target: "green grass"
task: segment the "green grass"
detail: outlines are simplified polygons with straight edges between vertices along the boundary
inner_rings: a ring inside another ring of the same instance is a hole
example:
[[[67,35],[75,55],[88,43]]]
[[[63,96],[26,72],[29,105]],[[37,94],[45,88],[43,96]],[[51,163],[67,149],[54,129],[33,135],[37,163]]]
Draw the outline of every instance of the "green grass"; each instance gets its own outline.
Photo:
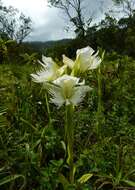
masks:
[[[53,127],[48,127],[49,120],[45,100],[45,93],[40,84],[35,84],[31,81],[30,74],[36,71],[38,66],[13,64],[1,64],[0,67],[0,189],[5,190],[16,190],[20,189],[29,190],[61,190],[62,186],[59,182],[58,174],[62,172],[67,175],[69,169],[66,164],[65,159],[65,153],[63,144],[64,136],[64,116],[63,109],[57,109],[54,105],[50,105],[51,114],[53,118]],[[119,57],[115,58],[111,55],[107,55],[101,68],[100,85],[101,85],[100,114],[98,110],[99,91],[98,86],[99,82],[98,75],[98,71],[89,74],[87,81],[89,86],[93,87],[93,91],[89,93],[83,102],[75,111],[74,119],[75,127],[75,141],[74,150],[75,158],[74,158],[77,169],[75,178],[77,179],[85,173],[92,173],[93,177],[89,179],[85,185],[77,187],[77,189],[87,190],[92,190],[100,188],[103,190],[109,190],[118,189],[118,187],[127,187],[134,186],[135,176],[135,128],[134,126],[135,122],[134,118],[135,108],[135,91],[134,87],[135,79],[135,61],[128,57]],[[98,122],[98,133],[97,130],[97,120]],[[71,189],[75,189],[74,185]]]

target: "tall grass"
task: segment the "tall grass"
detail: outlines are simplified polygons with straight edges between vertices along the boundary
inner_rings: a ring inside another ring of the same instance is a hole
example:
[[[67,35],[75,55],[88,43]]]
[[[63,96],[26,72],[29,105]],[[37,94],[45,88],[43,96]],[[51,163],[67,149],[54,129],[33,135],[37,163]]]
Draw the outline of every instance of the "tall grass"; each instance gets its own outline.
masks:
[[[74,126],[74,164],[77,169],[74,181],[77,182],[77,186],[71,188],[76,189],[89,189],[91,190],[100,188],[104,190],[109,189],[130,188],[134,188],[135,170],[135,152],[134,148],[135,144],[134,113],[135,101],[134,97],[135,91],[133,87],[135,80],[135,61],[128,57],[122,57],[115,59],[108,54],[105,58],[99,77],[101,77],[99,81],[94,72],[88,79],[95,90],[86,97],[84,102],[79,105],[73,118]],[[69,174],[69,169],[64,157],[65,153],[64,146],[62,142],[64,138],[63,132],[64,120],[64,109],[58,109],[50,105],[51,113],[53,117],[53,127],[47,127],[49,119],[46,105],[44,92],[40,91],[40,86],[31,82],[30,73],[34,72],[34,67],[30,65],[4,64],[0,66],[0,156],[0,189],[5,190],[17,190],[22,188],[24,190],[57,190],[63,189],[60,183],[58,174],[63,173],[67,178]],[[97,123],[97,107],[101,113],[100,106],[105,108],[102,110],[104,122],[98,120],[99,128],[95,134],[95,127]],[[89,178],[85,185],[77,180],[85,173],[92,173],[93,177]],[[98,139],[101,130],[102,136],[102,144]],[[102,80],[102,86],[99,85]]]

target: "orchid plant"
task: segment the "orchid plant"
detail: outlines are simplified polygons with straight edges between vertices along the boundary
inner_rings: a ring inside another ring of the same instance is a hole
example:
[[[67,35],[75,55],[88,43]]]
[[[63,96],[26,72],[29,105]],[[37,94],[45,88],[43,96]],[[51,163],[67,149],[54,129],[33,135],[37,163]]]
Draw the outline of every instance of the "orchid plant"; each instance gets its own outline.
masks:
[[[42,62],[38,61],[42,67],[42,69],[35,74],[31,74],[33,81],[38,83],[42,83],[46,90],[46,101],[50,120],[51,120],[47,96],[47,92],[50,96],[50,102],[54,103],[59,109],[61,106],[65,106],[65,140],[67,155],[67,162],[69,166],[70,171],[69,176],[69,181],[73,186],[74,182],[75,169],[74,162],[73,148],[74,140],[74,134],[73,115],[74,109],[81,101],[82,103],[84,96],[85,98],[86,93],[92,90],[92,88],[87,85],[85,85],[85,79],[82,80],[82,74],[86,73],[87,71],[95,69],[99,66],[101,62],[101,58],[98,56],[98,52],[94,53],[94,51],[90,46],[77,50],[76,54],[76,58],[74,62],[72,59],[71,59],[64,55],[63,56],[63,63],[64,63],[62,67],[60,67],[49,57],[42,56]],[[80,183],[84,183],[93,175],[91,174],[85,174],[77,181]],[[64,177],[63,175],[62,178]]]

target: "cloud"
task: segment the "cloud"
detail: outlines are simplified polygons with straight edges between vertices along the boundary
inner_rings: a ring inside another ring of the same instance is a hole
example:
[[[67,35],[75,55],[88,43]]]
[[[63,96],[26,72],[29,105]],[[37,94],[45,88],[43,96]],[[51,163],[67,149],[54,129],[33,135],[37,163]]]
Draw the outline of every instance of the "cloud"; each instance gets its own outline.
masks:
[[[67,33],[65,29],[65,21],[62,17],[62,15],[59,11],[58,9],[52,8],[48,8],[46,12],[44,12],[44,13],[40,19],[40,25],[39,23],[35,23],[35,26],[33,27],[33,31],[29,37],[28,40],[40,40],[44,41],[55,40],[66,38],[69,38],[74,37],[74,33],[72,32]]]
[[[73,30],[66,31],[65,28],[69,23],[68,21],[60,9],[52,8],[48,7],[47,4],[47,0],[4,0],[4,4],[9,5],[11,5],[17,8],[25,14],[31,17],[33,21],[33,30],[29,37],[28,36],[27,40],[31,41],[43,41],[56,40],[66,38],[70,38],[75,36]],[[103,17],[103,13],[111,5],[111,0],[98,0],[92,1],[88,0],[84,0],[84,5],[83,3],[85,14],[87,15],[91,15],[94,17],[94,21],[98,21]],[[70,29],[72,28],[70,25]],[[89,8],[93,7],[92,8],[92,9]]]

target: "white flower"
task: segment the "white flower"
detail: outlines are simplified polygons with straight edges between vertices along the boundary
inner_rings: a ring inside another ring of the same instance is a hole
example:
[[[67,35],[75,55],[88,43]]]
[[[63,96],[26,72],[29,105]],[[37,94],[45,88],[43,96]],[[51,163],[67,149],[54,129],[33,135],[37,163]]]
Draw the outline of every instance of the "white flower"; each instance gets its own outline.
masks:
[[[77,50],[76,55],[76,60],[74,61],[64,55],[63,56],[63,60],[64,64],[68,66],[69,68],[73,70],[73,73],[83,73],[88,70],[92,70],[97,68],[100,65],[101,61],[100,57],[98,57],[98,52],[94,54],[94,50],[91,47],[87,46],[87,47],[80,49]]]
[[[93,55],[94,51],[91,47],[88,46],[88,47],[81,49],[77,50],[77,54],[76,63],[74,64],[78,65],[78,66],[80,70],[80,71],[85,72],[86,70],[90,70],[95,69],[98,67],[101,62],[101,60],[98,56],[98,51],[95,55],[94,53]]]
[[[52,88],[49,89],[49,93],[51,94],[52,98],[50,99],[52,103],[53,103],[59,107],[60,107],[64,104],[69,105],[69,104],[76,105],[82,101],[85,95],[91,88],[88,86],[84,85],[84,81],[80,83],[79,80],[80,80],[79,78],[67,75],[63,75],[63,76],[58,78],[54,81],[53,82]]]
[[[39,61],[40,65],[41,63],[42,69],[40,71],[35,74],[31,74],[33,81],[39,83],[44,83],[49,82],[54,80],[60,76],[65,72],[66,67],[65,65],[61,67],[60,67],[53,61],[51,57],[48,57],[42,56],[42,62]]]

